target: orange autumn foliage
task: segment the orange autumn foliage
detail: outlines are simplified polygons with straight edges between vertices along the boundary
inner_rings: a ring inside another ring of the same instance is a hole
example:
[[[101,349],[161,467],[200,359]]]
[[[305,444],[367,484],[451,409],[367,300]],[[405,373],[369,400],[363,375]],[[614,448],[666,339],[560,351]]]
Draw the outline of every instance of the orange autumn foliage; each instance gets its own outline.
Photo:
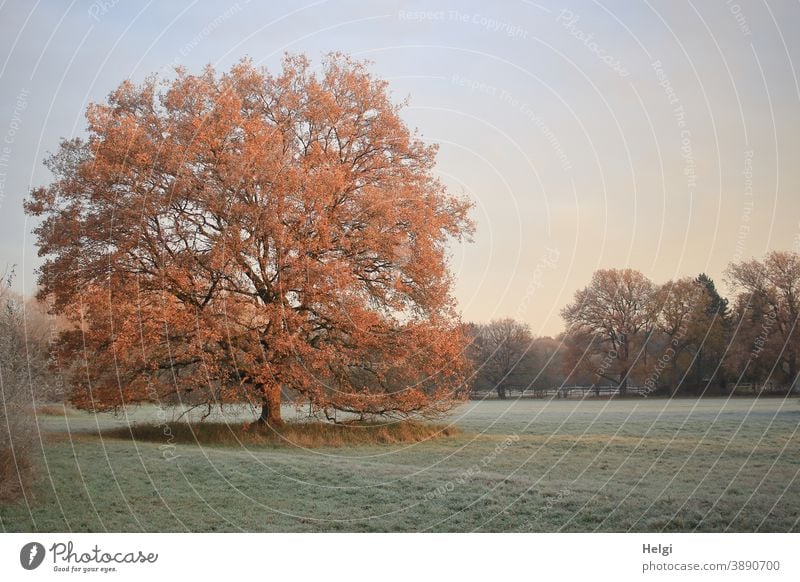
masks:
[[[436,150],[407,129],[388,95],[386,82],[374,78],[363,64],[334,53],[316,73],[304,56],[287,56],[277,76],[244,60],[222,75],[207,67],[199,76],[180,70],[171,82],[122,83],[103,104],[93,104],[87,111],[89,139],[65,141],[47,163],[55,177],[49,186],[32,190],[25,211],[43,219],[35,231],[44,263],[40,271],[41,291],[73,324],[59,342],[61,361],[73,363],[73,402],[84,409],[103,410],[141,401],[175,402],[191,392],[192,402],[216,403],[250,402],[262,406],[262,421],[280,422],[280,394],[290,389],[318,412],[345,411],[399,416],[442,410],[461,392],[469,372],[464,353],[465,339],[452,296],[445,243],[471,235],[470,203],[450,195],[433,175]]]

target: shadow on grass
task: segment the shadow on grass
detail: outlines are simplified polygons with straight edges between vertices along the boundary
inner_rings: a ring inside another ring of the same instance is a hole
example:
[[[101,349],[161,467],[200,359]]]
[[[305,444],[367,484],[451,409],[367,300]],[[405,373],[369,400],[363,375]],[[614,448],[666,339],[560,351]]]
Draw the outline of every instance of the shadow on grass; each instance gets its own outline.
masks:
[[[219,422],[205,422],[197,423],[177,422],[162,424],[134,424],[128,427],[120,427],[101,431],[100,437],[159,443],[235,446],[296,447],[303,448],[334,447],[383,444],[411,443],[452,436],[460,432],[455,427],[421,422],[403,421],[391,423],[363,423],[340,425],[317,422],[288,422],[278,427],[246,423],[234,424]]]

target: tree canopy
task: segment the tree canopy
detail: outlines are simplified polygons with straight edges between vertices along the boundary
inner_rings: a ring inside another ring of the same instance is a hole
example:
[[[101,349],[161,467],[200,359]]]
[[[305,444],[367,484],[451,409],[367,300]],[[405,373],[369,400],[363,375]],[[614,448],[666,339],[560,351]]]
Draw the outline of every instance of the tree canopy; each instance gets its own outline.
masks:
[[[595,272],[589,285],[575,293],[574,300],[561,311],[568,326],[567,334],[573,340],[572,353],[583,352],[577,359],[590,367],[598,378],[610,380],[618,385],[622,394],[626,392],[627,384],[634,367],[645,361],[640,356],[640,350],[647,338],[653,321],[652,295],[654,291],[653,283],[638,271],[631,269],[602,269]]]
[[[490,323],[473,325],[471,329],[473,340],[470,352],[474,362],[475,371],[474,386],[476,390],[496,390],[499,398],[504,399],[512,389],[523,390],[530,385],[535,377],[537,364],[532,347],[534,340],[528,325],[510,318],[492,320]]]
[[[735,305],[734,321],[736,340],[729,363],[735,375],[752,380],[768,379],[793,388],[797,386],[800,375],[800,284],[800,253],[784,251],[772,251],[761,260],[754,259],[730,265],[727,272],[728,279],[738,292]]]

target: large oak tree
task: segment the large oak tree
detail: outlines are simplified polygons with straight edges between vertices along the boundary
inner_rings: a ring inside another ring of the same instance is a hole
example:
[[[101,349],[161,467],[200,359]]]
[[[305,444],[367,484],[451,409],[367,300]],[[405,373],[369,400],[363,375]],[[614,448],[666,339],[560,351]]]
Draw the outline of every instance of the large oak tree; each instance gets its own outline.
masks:
[[[104,103],[91,105],[87,112],[89,138],[65,141],[47,163],[56,178],[48,187],[34,189],[25,209],[42,220],[36,230],[40,255],[46,258],[40,272],[41,295],[52,298],[55,312],[66,314],[74,326],[60,338],[61,357],[75,362],[73,402],[97,411],[139,401],[170,401],[192,392],[192,403],[251,402],[261,407],[261,421],[279,424],[282,389],[295,391],[318,412],[344,411],[400,416],[444,409],[468,377],[462,329],[455,311],[447,260],[447,241],[470,235],[469,203],[447,193],[433,174],[436,150],[407,128],[387,92],[386,82],[374,78],[363,65],[341,55],[330,55],[317,72],[303,56],[286,56],[281,72],[275,75],[244,60],[222,75],[209,68],[197,76],[179,69],[173,81],[123,82]]]

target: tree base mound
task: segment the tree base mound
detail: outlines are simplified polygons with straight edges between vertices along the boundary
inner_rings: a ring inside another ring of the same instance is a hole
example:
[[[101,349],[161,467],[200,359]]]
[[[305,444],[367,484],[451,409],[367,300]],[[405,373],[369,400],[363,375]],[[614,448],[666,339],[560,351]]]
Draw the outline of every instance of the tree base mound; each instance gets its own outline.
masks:
[[[412,443],[452,436],[459,432],[455,427],[424,422],[400,421],[401,422],[335,424],[319,422],[286,422],[278,426],[251,423],[233,424],[218,422],[203,422],[197,423],[177,422],[166,424],[138,424],[101,431],[100,436],[104,438],[115,438],[164,444],[193,444],[227,446],[254,446],[311,448],[385,444]]]

